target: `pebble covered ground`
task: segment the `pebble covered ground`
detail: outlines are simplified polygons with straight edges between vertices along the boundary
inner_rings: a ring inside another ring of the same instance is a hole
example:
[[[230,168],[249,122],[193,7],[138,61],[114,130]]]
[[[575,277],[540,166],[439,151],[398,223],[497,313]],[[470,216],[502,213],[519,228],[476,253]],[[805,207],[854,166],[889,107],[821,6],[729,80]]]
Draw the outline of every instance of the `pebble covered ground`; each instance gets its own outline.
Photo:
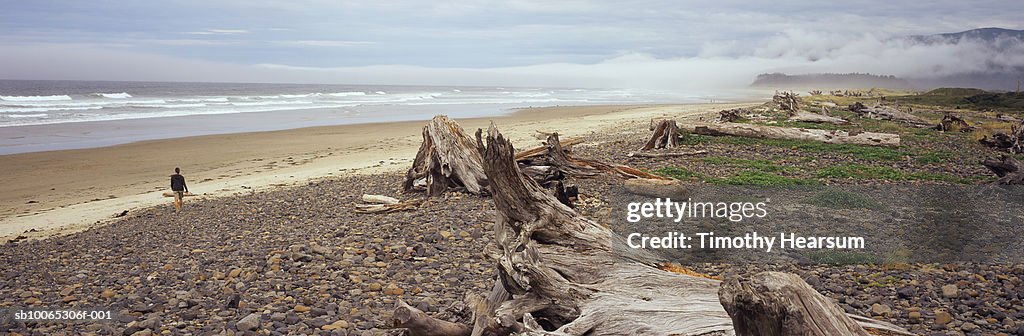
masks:
[[[493,206],[487,198],[452,193],[432,199],[417,210],[387,214],[359,214],[352,212],[361,194],[384,194],[406,199],[419,196],[399,194],[400,174],[343,177],[311,182],[302,186],[207,200],[187,200],[183,213],[175,213],[171,205],[132,212],[113,223],[75,234],[38,241],[9,242],[0,246],[0,308],[110,309],[114,320],[43,323],[0,320],[0,331],[18,335],[215,335],[222,334],[275,335],[287,334],[354,335],[402,334],[401,330],[389,329],[389,316],[398,298],[436,317],[466,322],[468,311],[462,302],[466,292],[485,293],[495,276],[490,258]],[[771,269],[796,273],[821,292],[837,301],[848,312],[885,320],[924,335],[1024,335],[1024,265],[946,264],[884,265],[738,265],[702,264],[686,266],[713,275],[729,276]],[[624,157],[642,144],[647,125],[638,123],[624,134],[593,134],[576,154],[648,168],[685,164],[707,175],[728,174],[699,164],[698,158],[642,159]],[[606,198],[601,193],[615,183],[610,177],[575,182],[589,199],[581,212],[597,218],[608,215]],[[753,158],[786,157],[805,164],[788,149],[762,148],[744,151],[742,146],[713,144],[692,148]],[[965,162],[946,171],[965,178],[985,172]],[[817,164],[851,159],[839,154],[816,155]]]
[[[0,331],[28,335],[137,335],[160,334],[191,335],[224,334],[386,334],[395,300],[399,299],[441,318],[464,319],[463,295],[468,292],[486,292],[495,274],[485,254],[492,217],[490,201],[474,196],[451,194],[432,200],[416,211],[387,214],[355,214],[352,207],[363,193],[394,195],[400,183],[398,174],[350,177],[311,183],[300,187],[213,200],[189,201],[182,213],[175,213],[171,204],[135,213],[110,225],[67,236],[0,245],[0,308],[110,309],[114,314],[114,321],[80,321],[73,323],[28,323],[0,320]]]

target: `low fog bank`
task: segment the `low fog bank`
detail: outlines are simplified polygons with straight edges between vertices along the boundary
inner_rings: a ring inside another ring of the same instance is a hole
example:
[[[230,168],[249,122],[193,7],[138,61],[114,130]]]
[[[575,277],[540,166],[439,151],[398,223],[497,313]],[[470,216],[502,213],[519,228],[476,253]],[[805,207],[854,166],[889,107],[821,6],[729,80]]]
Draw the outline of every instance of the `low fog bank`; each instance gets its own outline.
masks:
[[[758,74],[779,72],[789,74],[836,73],[866,73],[895,76],[910,81],[918,90],[942,86],[966,86],[990,89],[1013,90],[1024,73],[1024,41],[1018,36],[943,38],[894,38],[869,34],[854,35],[797,30],[790,30],[750,43],[724,41],[704,44],[698,54],[689,57],[659,58],[644,53],[627,53],[593,64],[562,63],[500,68],[439,68],[399,65],[321,68],[271,64],[242,65],[203,61],[135,52],[114,47],[89,45],[39,44],[0,46],[0,52],[5,55],[5,72],[2,76],[9,79],[57,79],[311,83],[576,87],[612,87],[692,90],[741,89],[751,84]]]

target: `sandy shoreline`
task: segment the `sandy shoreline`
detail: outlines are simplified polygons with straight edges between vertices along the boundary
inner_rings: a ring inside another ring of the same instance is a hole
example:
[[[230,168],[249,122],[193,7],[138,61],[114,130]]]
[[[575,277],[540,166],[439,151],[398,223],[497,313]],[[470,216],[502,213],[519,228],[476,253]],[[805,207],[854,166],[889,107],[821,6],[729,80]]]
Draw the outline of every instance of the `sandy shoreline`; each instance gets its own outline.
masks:
[[[35,238],[77,232],[110,219],[117,213],[163,204],[171,205],[161,194],[167,190],[167,177],[177,165],[189,181],[190,191],[204,197],[221,197],[255,190],[299,184],[315,179],[355,172],[366,173],[406,169],[420,143],[420,130],[424,121],[400,122],[315,127],[278,131],[201,136],[141,142],[98,148],[5,155],[0,162],[0,183],[5,189],[0,198],[0,237],[4,240],[20,235]],[[648,119],[653,117],[695,115],[749,103],[675,105],[551,107],[524,109],[503,117],[458,119],[465,129],[485,127],[492,119],[516,144],[531,145],[538,143],[536,130],[555,131],[568,136],[597,132],[623,122]]]

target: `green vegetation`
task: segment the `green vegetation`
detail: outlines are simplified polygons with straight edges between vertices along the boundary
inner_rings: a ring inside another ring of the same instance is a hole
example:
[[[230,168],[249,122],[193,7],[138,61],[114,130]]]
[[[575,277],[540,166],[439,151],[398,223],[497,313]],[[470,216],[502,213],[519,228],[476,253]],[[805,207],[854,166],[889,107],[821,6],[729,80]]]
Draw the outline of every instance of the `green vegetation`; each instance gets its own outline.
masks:
[[[692,178],[696,178],[700,179],[703,178],[703,175],[693,172],[688,169],[680,167],[663,167],[665,168],[660,168],[650,171],[655,174],[680,180],[689,180]]]
[[[899,180],[903,180],[903,175],[900,171],[887,167],[881,167],[869,166],[858,164],[847,164],[843,165],[836,165],[824,168],[818,171],[817,177],[822,178],[835,178],[876,179]]]
[[[769,160],[757,160],[723,157],[717,156],[719,157],[707,157],[703,159],[705,163],[716,165],[727,165],[735,167],[745,168],[768,172],[798,171],[800,169],[793,167],[789,167],[777,164]]]
[[[786,177],[767,172],[755,170],[744,170],[730,176],[724,177],[709,177],[682,167],[666,167],[653,170],[652,173],[681,180],[698,179],[711,184],[722,185],[776,186],[815,185],[818,181],[811,179]]]
[[[733,175],[722,178],[708,178],[704,181],[714,184],[727,185],[741,185],[764,186],[786,186],[809,185],[820,184],[817,180],[811,179],[786,177],[766,172],[754,170],[745,170]]]
[[[840,190],[826,190],[804,199],[800,202],[807,204],[836,209],[881,209],[882,205],[873,199],[863,195],[856,193]]]
[[[824,168],[818,171],[817,177],[822,178],[831,178],[844,179],[848,178],[859,179],[876,179],[898,181],[913,181],[917,180],[926,181],[938,181],[956,183],[971,183],[971,179],[965,179],[947,174],[926,172],[921,172],[905,173],[889,167],[884,167],[868,166],[860,164],[846,164],[842,165],[836,165]]]

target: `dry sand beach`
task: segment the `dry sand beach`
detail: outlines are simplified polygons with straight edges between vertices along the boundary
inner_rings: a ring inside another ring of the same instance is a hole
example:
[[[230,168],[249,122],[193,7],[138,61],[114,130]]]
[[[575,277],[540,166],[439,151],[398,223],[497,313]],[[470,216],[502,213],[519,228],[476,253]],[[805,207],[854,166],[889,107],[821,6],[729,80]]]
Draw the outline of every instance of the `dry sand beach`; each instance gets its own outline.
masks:
[[[161,193],[168,190],[167,181],[175,166],[181,167],[192,192],[203,198],[224,196],[263,189],[304,183],[311,179],[343,175],[351,172],[368,173],[408,169],[421,140],[422,121],[316,127],[278,131],[204,136],[142,142],[99,148],[6,155],[0,162],[0,183],[5,189],[0,198],[0,235],[4,241],[19,236],[35,238],[75,232],[108,221],[124,210],[132,212],[141,208],[171,204]],[[484,127],[493,119],[516,143],[537,144],[536,131],[556,131],[570,137],[614,128],[617,124],[667,115],[694,116],[747,105],[741,104],[703,104],[683,105],[554,107],[523,109],[502,117],[457,120],[468,130]]]

